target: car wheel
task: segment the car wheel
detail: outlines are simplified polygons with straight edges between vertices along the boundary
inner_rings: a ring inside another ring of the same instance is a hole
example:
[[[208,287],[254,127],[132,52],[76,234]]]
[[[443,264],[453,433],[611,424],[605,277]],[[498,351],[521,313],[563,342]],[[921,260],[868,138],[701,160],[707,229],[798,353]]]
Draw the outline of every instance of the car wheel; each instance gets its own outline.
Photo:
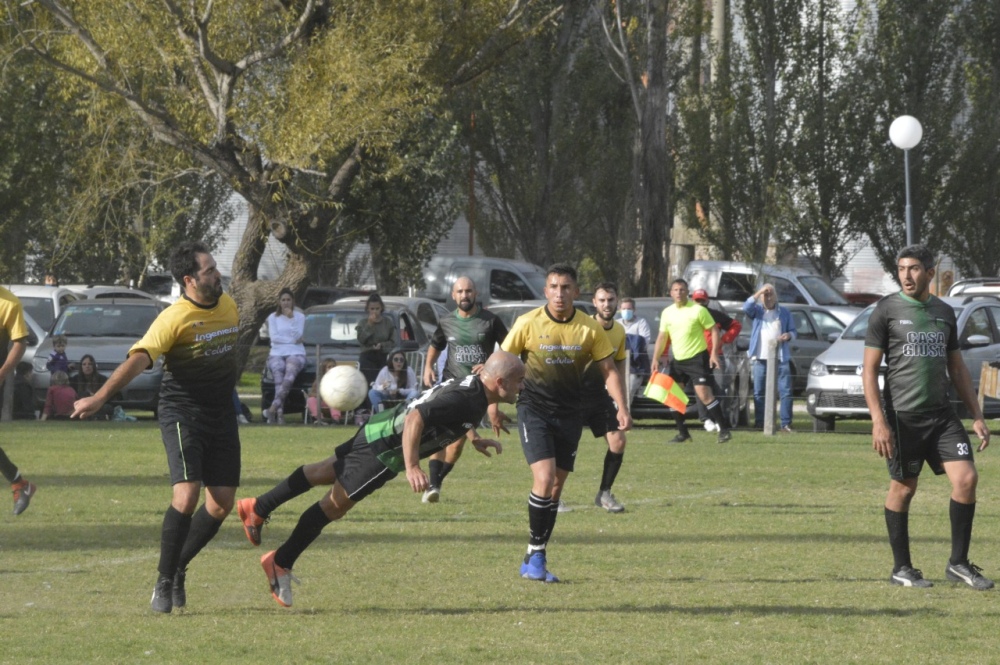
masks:
[[[834,418],[823,418],[813,417],[813,432],[833,432],[835,429],[835,424],[836,422]]]

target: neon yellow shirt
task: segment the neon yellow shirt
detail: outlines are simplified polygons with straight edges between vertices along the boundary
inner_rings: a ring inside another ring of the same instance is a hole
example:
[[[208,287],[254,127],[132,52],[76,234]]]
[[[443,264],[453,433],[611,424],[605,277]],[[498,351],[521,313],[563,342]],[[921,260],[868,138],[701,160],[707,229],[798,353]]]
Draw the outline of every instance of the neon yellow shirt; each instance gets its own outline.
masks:
[[[708,310],[692,300],[688,300],[684,307],[680,307],[675,303],[664,309],[661,314],[659,330],[666,334],[668,342],[672,343],[674,358],[681,361],[691,358],[708,348],[703,332],[715,326],[715,322]]]

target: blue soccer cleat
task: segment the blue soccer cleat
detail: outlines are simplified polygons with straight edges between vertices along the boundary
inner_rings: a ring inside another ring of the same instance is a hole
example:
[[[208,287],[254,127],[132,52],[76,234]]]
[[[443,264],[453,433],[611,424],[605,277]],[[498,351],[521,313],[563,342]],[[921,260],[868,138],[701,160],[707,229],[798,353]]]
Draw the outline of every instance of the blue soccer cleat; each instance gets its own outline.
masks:
[[[549,583],[555,583],[559,581],[557,577],[548,571],[546,567],[546,555],[544,550],[534,551],[529,557],[528,561],[521,564],[520,573],[522,578]]]

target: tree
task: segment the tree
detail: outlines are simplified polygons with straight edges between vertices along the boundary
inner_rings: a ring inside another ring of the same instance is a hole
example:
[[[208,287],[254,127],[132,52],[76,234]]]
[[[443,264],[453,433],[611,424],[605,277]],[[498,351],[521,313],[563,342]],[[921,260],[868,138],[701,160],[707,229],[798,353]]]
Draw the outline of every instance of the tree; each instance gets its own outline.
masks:
[[[218,11],[214,2],[121,3],[114,0],[38,0],[23,7],[14,0],[2,0],[18,32],[18,44],[70,77],[80,88],[96,92],[108,106],[130,111],[158,140],[222,178],[249,203],[250,218],[233,267],[232,293],[240,308],[241,348],[246,355],[258,328],[283,286],[300,292],[321,258],[321,248],[341,244],[348,236],[340,213],[356,178],[371,158],[392,160],[392,148],[423,114],[432,111],[445,91],[477,77],[523,35],[521,19],[543,3],[536,0],[514,0],[508,8],[498,0],[429,6],[419,2],[299,0],[275,3],[244,3]],[[288,248],[288,259],[281,277],[273,283],[259,282],[256,275],[267,237],[272,234]]]

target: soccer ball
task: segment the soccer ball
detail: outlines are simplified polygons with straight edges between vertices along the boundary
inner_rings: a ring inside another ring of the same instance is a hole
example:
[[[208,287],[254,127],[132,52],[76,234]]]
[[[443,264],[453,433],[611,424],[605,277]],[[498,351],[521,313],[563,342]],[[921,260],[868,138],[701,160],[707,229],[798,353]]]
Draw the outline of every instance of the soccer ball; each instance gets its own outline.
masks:
[[[368,392],[368,384],[363,374],[355,368],[350,366],[338,366],[331,369],[322,377],[319,392],[326,405],[333,409],[340,411],[350,411],[359,407],[364,401]]]

